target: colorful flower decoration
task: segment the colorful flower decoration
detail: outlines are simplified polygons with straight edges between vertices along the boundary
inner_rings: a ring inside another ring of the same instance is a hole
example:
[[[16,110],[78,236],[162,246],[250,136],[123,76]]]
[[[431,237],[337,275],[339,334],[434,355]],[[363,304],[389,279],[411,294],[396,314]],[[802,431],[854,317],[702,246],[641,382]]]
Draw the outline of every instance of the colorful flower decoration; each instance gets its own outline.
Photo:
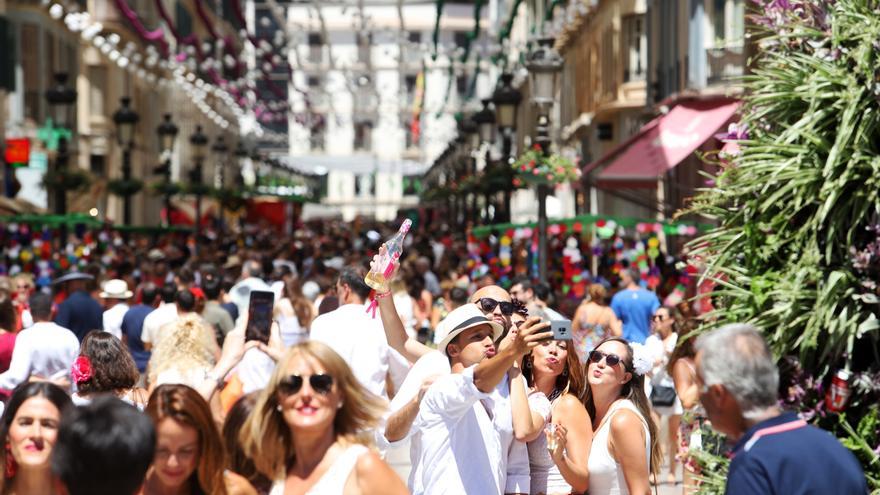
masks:
[[[538,144],[534,146],[522,154],[511,166],[517,174],[517,179],[524,183],[556,185],[577,181],[581,175],[580,167],[567,158],[558,154],[545,155]]]
[[[80,355],[73,363],[71,371],[71,375],[74,383],[78,384],[83,383],[91,379],[93,375],[93,372],[90,360],[87,356]]]

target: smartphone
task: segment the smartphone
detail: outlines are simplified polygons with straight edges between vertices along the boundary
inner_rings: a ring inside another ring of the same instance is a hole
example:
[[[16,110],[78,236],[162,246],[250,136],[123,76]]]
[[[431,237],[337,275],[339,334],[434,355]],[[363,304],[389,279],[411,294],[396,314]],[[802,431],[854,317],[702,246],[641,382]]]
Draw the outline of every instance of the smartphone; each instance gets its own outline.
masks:
[[[274,293],[270,291],[251,291],[250,294],[247,325],[245,337],[247,341],[256,340],[268,344],[269,342],[271,326],[273,318],[274,298]]]
[[[553,320],[550,322],[554,340],[567,340],[572,339],[571,320]]]

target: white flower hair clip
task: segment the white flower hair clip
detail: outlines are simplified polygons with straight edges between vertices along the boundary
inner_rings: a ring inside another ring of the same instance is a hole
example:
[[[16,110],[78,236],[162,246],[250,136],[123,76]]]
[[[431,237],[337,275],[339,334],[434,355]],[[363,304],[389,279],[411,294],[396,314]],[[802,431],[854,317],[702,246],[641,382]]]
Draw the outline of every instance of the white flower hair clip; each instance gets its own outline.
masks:
[[[652,370],[653,366],[653,360],[650,352],[643,344],[637,343],[630,343],[633,353],[633,362],[632,364],[634,372],[639,375],[644,375]]]

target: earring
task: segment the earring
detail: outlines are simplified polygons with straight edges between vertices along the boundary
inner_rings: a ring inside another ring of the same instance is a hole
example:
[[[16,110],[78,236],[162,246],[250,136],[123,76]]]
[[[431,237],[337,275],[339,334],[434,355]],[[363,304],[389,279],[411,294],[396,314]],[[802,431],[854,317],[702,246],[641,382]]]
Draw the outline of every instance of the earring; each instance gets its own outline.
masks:
[[[343,407],[344,403],[345,402],[340,401],[338,405],[337,404],[337,409],[341,409]]]
[[[531,369],[532,366],[531,359],[525,359],[523,363],[523,368],[526,369]]]
[[[563,370],[562,376],[564,377],[568,377],[568,370],[567,368]]]
[[[277,410],[275,411],[282,412],[282,406],[279,404],[278,404],[275,409]]]
[[[7,480],[13,478],[17,471],[17,463],[14,458],[12,454],[10,443],[7,441],[5,448],[5,477]]]

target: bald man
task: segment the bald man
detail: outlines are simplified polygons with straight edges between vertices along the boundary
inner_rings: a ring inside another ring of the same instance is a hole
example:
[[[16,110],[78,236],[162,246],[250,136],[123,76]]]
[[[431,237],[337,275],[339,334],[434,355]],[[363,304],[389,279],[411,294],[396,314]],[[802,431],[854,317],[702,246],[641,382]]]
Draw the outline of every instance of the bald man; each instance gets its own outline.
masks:
[[[383,445],[401,448],[406,448],[412,433],[411,427],[419,412],[421,400],[427,390],[436,378],[450,373],[450,365],[447,357],[441,351],[432,351],[419,358],[415,363],[389,406],[389,413],[384,433],[378,440]],[[505,416],[497,418],[498,423],[503,424],[499,431],[502,448],[507,454],[506,461],[505,494],[528,494],[530,490],[530,476],[527,445],[514,438],[512,419],[513,411],[510,399],[510,380],[506,377],[491,394],[494,414]],[[512,312],[511,297],[507,291],[497,285],[490,285],[477,290],[468,301],[474,304],[489,318],[503,326],[504,330],[498,342],[504,339],[511,325],[510,316]],[[441,322],[437,330],[444,335],[450,330]],[[417,439],[416,444],[414,452],[419,448]]]

